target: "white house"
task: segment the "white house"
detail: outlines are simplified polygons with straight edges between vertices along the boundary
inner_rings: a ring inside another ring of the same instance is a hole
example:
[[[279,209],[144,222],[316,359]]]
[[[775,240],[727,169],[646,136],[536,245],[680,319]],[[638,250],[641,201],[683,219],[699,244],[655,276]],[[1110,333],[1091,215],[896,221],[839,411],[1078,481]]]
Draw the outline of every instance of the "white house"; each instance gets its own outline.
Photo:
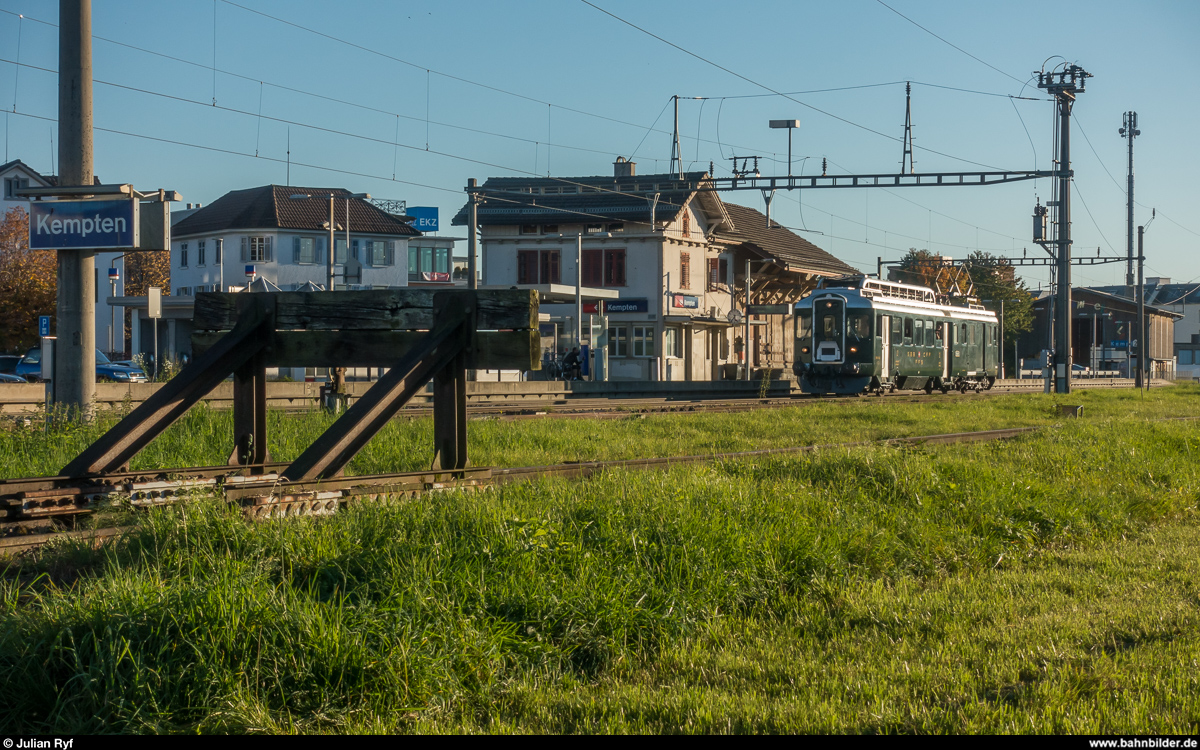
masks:
[[[170,267],[170,297],[163,297],[163,317],[158,324],[158,352],[178,359],[190,353],[192,310],[196,293],[211,291],[241,291],[252,281],[265,288],[287,291],[326,288],[331,194],[335,234],[334,251],[335,289],[376,289],[408,286],[408,239],[421,235],[405,221],[342,189],[269,185],[230,192],[208,205],[173,214]],[[146,317],[146,298],[126,298],[123,302],[135,311],[132,352],[144,354],[153,350],[153,322]]]

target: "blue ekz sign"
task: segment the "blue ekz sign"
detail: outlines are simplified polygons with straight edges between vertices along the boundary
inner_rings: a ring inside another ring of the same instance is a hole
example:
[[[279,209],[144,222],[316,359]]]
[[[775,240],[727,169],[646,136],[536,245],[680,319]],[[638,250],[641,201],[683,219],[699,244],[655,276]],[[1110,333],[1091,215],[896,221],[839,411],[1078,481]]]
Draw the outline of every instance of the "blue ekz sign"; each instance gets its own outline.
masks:
[[[136,247],[138,236],[138,219],[137,202],[132,199],[114,200],[52,201],[35,201],[30,203],[29,216],[29,240],[31,249],[130,249]]]
[[[437,207],[407,207],[406,214],[414,219],[411,226],[421,232],[436,232],[439,228],[439,215]]]

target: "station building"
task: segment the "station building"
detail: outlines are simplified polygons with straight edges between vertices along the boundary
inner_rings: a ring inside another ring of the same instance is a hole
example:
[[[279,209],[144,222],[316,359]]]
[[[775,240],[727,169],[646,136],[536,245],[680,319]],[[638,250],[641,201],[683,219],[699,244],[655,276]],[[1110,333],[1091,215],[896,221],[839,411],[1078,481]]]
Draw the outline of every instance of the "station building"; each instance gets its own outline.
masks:
[[[854,268],[772,221],[755,209],[724,202],[712,188],[709,173],[637,175],[635,163],[619,158],[614,164],[614,175],[560,178],[490,178],[482,186],[476,211],[481,244],[482,287],[536,289],[541,301],[544,358],[555,357],[575,345],[577,327],[581,343],[606,360],[600,371],[607,380],[703,381],[739,378],[749,366],[752,376],[791,377],[793,321],[791,314],[751,312],[748,342],[745,322],[746,304],[788,306],[812,290],[821,278],[860,273]],[[469,202],[452,220],[455,225],[468,224]],[[583,302],[576,311],[576,289]]]

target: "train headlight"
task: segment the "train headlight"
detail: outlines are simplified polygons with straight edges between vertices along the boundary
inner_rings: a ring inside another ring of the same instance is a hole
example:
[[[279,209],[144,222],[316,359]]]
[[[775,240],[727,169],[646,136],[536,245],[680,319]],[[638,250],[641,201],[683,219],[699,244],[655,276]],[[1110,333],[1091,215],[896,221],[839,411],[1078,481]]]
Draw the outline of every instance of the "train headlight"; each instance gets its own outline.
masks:
[[[809,353],[809,347],[805,346],[806,347],[802,347],[801,351],[806,354]]]
[[[850,347],[848,352],[855,353],[857,352],[857,348],[855,347]]]

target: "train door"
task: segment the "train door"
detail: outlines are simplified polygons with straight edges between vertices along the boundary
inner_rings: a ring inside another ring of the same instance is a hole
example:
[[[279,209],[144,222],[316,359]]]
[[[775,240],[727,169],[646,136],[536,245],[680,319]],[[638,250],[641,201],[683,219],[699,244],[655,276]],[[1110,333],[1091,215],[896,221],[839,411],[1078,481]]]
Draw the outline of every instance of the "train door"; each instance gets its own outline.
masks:
[[[952,354],[952,360],[949,366],[949,371],[951,375],[962,375],[965,369],[964,354],[967,327],[966,323],[958,324],[951,321],[948,323],[951,335],[950,337]]]
[[[941,360],[941,376],[943,380],[947,380],[950,375],[950,359],[951,353],[949,340],[950,338],[949,334],[952,328],[952,323],[944,321],[938,321],[936,331],[937,343]]]
[[[839,364],[843,362],[845,347],[845,300],[839,296],[831,295],[826,297],[818,298],[814,303],[814,346],[813,359],[814,363]]]
[[[891,368],[891,322],[892,316],[886,315],[882,315],[880,318],[879,330],[881,354],[881,368],[879,374],[880,381],[885,380],[890,376]]]

